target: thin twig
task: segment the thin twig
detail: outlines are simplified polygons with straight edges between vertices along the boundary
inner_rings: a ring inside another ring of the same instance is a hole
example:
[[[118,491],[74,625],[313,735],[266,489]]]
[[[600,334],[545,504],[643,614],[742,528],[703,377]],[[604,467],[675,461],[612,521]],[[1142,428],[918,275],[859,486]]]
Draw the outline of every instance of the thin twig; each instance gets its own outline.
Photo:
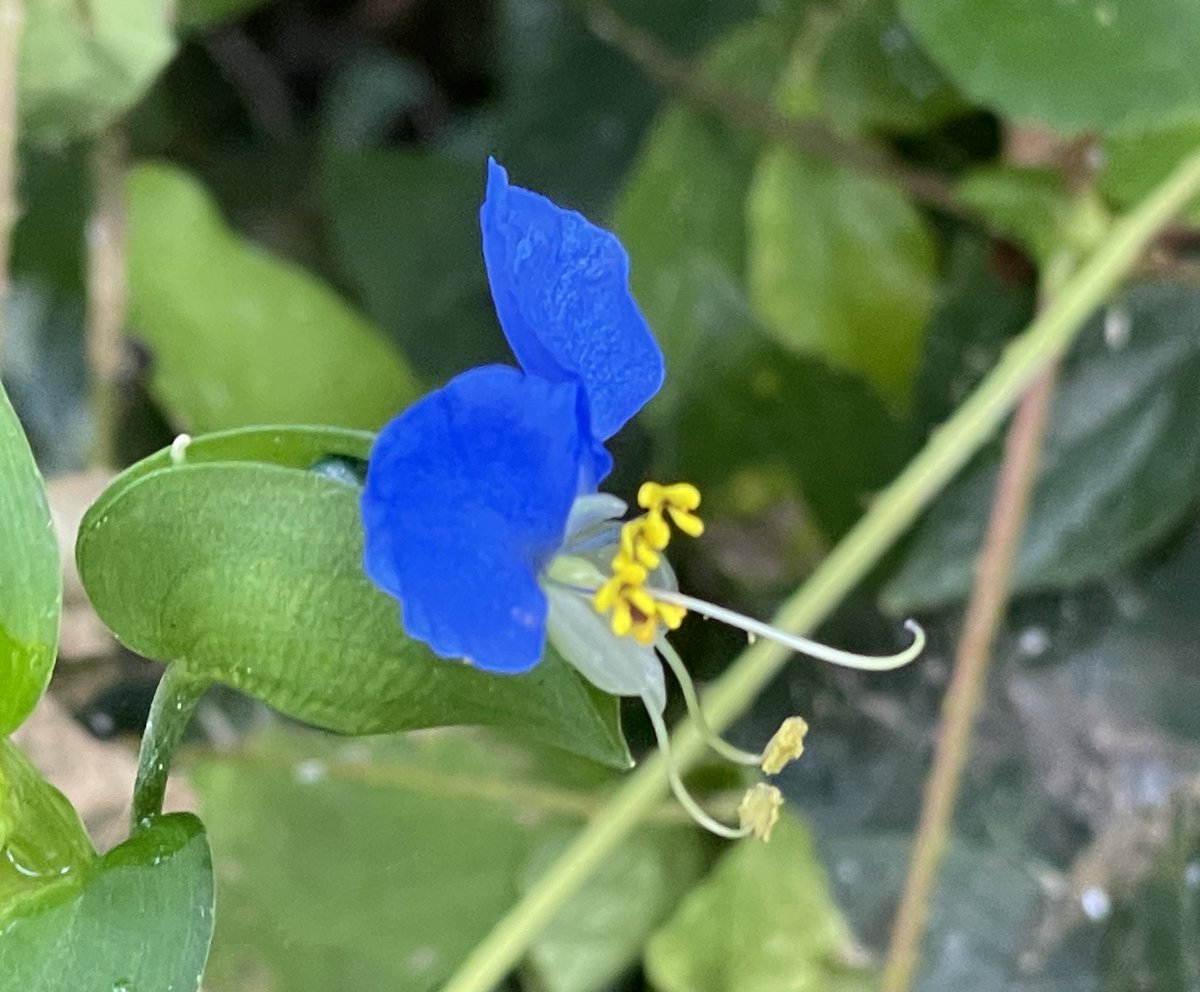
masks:
[[[5,309],[8,294],[11,233],[16,221],[17,213],[16,191],[18,111],[17,100],[18,64],[23,13],[20,0],[0,0],[0,349],[4,343]]]
[[[991,512],[976,566],[975,578],[947,692],[942,706],[943,716],[900,902],[894,919],[888,955],[881,981],[880,992],[908,992],[917,965],[931,898],[949,836],[961,775],[970,751],[972,729],[981,700],[995,635],[1006,607],[1013,564],[1025,522],[1055,382],[1057,365],[1052,364],[1034,381],[1019,402],[1007,433]]]
[[[94,205],[88,231],[87,313],[86,337],[94,431],[93,463],[101,468],[114,464],[115,435],[119,410],[119,393],[122,368],[122,342],[127,300],[125,265],[125,220],[123,187],[127,150],[124,132],[117,126],[101,136],[94,151],[93,168]]]
[[[944,175],[910,166],[872,145],[844,138],[819,121],[794,119],[755,97],[710,79],[704,72],[666,50],[648,33],[622,19],[613,9],[599,0],[577,0],[576,4],[595,36],[624,54],[650,78],[694,104],[717,113],[735,127],[755,131],[803,155],[846,166],[897,185],[913,200],[959,218],[977,219],[957,197],[951,182]]]

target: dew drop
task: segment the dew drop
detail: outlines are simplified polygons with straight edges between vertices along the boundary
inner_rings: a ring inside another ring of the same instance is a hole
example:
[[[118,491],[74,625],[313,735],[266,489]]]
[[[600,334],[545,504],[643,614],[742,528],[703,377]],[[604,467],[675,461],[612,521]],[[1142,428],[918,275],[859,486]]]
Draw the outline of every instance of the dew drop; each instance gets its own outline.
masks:
[[[1094,922],[1102,921],[1108,916],[1111,910],[1111,901],[1109,895],[1101,888],[1094,886],[1090,886],[1081,893],[1080,904],[1085,915]]]

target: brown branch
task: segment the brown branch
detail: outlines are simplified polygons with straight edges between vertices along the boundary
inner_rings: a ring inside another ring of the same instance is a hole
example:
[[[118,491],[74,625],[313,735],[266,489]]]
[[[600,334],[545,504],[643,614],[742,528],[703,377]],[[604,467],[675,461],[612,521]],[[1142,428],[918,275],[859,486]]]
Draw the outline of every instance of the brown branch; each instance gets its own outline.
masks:
[[[115,455],[115,435],[119,413],[119,394],[122,375],[122,343],[127,301],[125,265],[125,217],[123,188],[127,151],[125,134],[117,125],[101,136],[94,151],[93,168],[93,209],[88,231],[86,344],[90,377],[93,420],[93,463],[101,467],[112,466]]]
[[[0,348],[3,344],[5,320],[5,307],[8,295],[11,233],[16,221],[17,211],[16,193],[18,110],[17,101],[18,67],[22,21],[21,0],[0,0]]]
[[[874,146],[844,138],[819,121],[793,119],[751,95],[713,81],[706,74],[663,48],[652,36],[624,20],[601,0],[572,0],[595,36],[624,54],[650,78],[694,104],[718,114],[734,126],[759,133],[800,154],[843,165],[899,186],[915,201],[954,216],[976,220],[969,210],[958,200],[951,182],[940,174],[915,168]]]
[[[1025,520],[1057,371],[1052,365],[1032,383],[1017,407],[1007,435],[991,513],[977,562],[975,579],[947,692],[943,704],[943,720],[926,786],[920,817],[904,887],[892,929],[888,958],[881,981],[881,992],[907,992],[916,968],[930,900],[949,834],[961,774],[969,753],[972,728],[981,699],[995,634],[1006,607],[1012,565]]]

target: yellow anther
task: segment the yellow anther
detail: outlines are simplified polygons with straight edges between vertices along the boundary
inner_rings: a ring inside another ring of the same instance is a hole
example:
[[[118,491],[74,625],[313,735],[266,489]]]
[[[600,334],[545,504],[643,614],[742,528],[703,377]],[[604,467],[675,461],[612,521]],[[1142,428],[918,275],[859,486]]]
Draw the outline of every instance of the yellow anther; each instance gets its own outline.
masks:
[[[656,551],[660,551],[666,548],[669,542],[670,534],[670,529],[659,509],[651,509],[644,517],[640,518],[641,524],[641,535],[648,545]]]
[[[702,535],[704,531],[704,525],[700,518],[688,511],[670,505],[667,509],[671,518],[677,527],[690,537],[696,538]]]
[[[760,782],[751,787],[745,794],[738,808],[739,821],[742,828],[758,839],[765,841],[769,840],[770,834],[778,820],[783,801],[782,795],[776,787]]]
[[[656,552],[645,540],[643,534],[643,518],[637,518],[626,523],[621,527],[619,544],[620,554],[624,560],[630,562],[636,562],[650,569],[656,568],[660,562],[660,557]]]
[[[652,482],[646,482],[639,488],[638,499],[639,506],[645,509],[673,507],[690,511],[697,509],[701,501],[701,495],[697,488],[689,483],[679,483],[664,485]]]
[[[633,626],[633,618],[630,606],[624,599],[618,599],[614,604],[612,609],[611,628],[617,636],[624,636],[630,633]]]
[[[667,628],[673,630],[678,629],[686,615],[686,609],[673,604],[669,604],[656,601],[656,607],[659,618]]]
[[[776,775],[789,763],[799,758],[804,751],[804,738],[809,728],[807,722],[799,716],[793,716],[784,720],[765,748],[761,765],[763,772],[769,775]]]

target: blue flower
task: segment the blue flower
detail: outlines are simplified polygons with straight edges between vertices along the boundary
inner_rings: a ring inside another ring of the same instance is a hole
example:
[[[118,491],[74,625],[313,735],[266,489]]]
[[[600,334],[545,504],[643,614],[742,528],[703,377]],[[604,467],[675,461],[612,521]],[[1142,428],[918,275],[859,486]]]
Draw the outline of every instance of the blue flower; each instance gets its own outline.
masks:
[[[399,601],[405,631],[445,658],[462,658],[487,671],[513,673],[531,669],[543,655],[548,605],[539,577],[566,538],[568,518],[577,497],[593,493],[612,466],[603,444],[655,394],[663,379],[662,356],[628,290],[628,257],[615,236],[533,192],[509,185],[505,170],[489,160],[486,196],[480,214],[484,259],[497,317],[522,371],[497,365],[471,369],[425,397],[385,426],[372,449],[362,501],[365,571],[374,583]]]
[[[777,788],[761,783],[748,790],[735,828],[709,817],[688,792],[671,758],[663,712],[666,700],[663,661],[673,670],[707,744],[729,760],[774,774],[801,754],[807,725],[799,717],[787,720],[761,753],[742,752],[709,730],[684,664],[666,637],[691,610],[828,661],[878,671],[904,664],[920,651],[925,636],[914,626],[914,644],[894,657],[865,658],[820,645],[679,592],[663,555],[674,529],[696,538],[703,532],[697,489],[686,483],[642,485],[637,497],[644,514],[620,525],[626,505],[596,490],[612,465],[603,444],[655,394],[663,379],[662,356],[628,291],[626,254],[614,236],[533,192],[510,186],[503,168],[490,160],[481,221],[484,260],[498,319],[522,370],[491,365],[469,370],[417,402],[386,426],[372,447],[361,504],[365,536],[364,569],[374,583],[399,601],[405,631],[438,653],[496,673],[524,673],[540,661],[547,639],[587,680],[607,693],[642,698],[667,764],[668,778],[677,797],[698,823],[723,837],[768,836],[783,799]]]

